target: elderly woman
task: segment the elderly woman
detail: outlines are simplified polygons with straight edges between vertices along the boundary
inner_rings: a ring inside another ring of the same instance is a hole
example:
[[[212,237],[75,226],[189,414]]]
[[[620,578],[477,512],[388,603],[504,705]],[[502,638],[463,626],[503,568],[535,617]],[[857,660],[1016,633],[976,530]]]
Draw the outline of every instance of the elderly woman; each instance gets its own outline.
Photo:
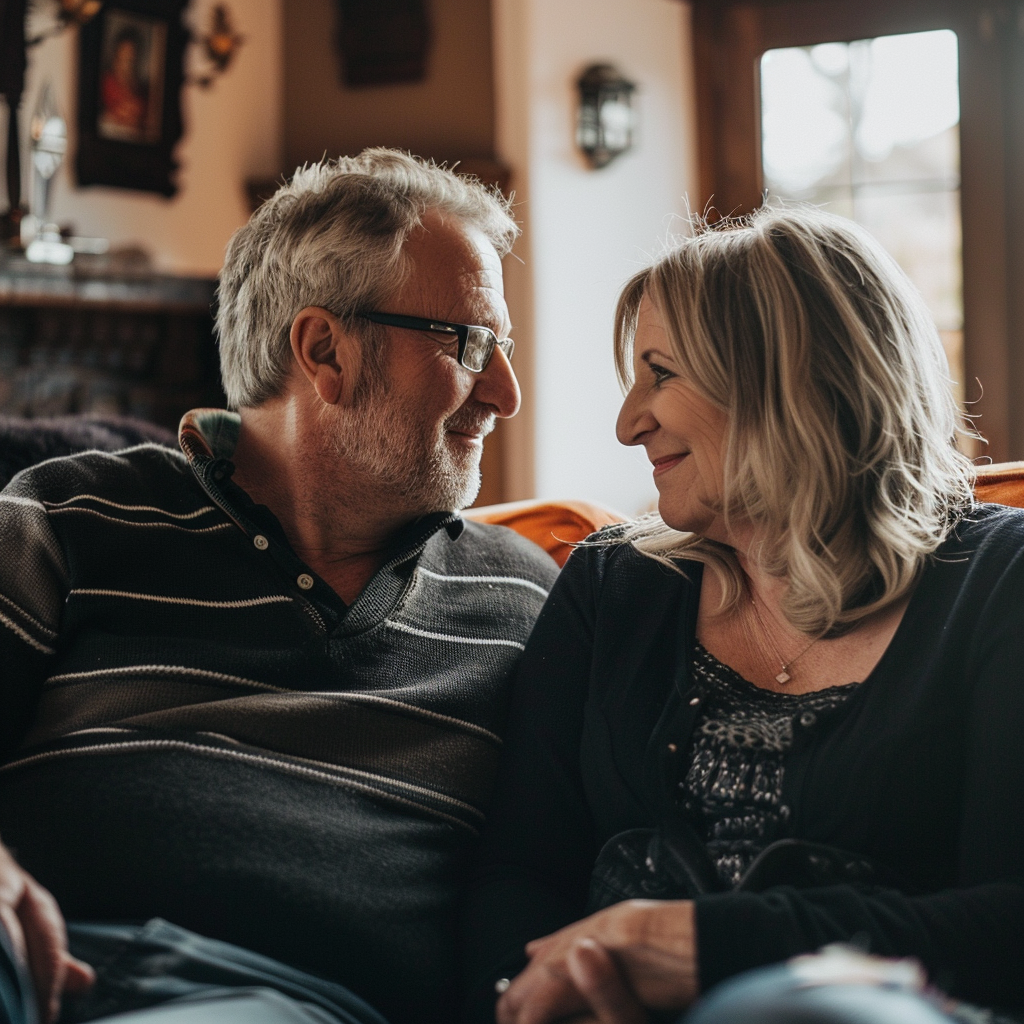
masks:
[[[498,790],[467,910],[470,1020],[493,1020],[496,986],[499,1021],[535,1024],[593,1010],[602,977],[649,1008],[678,1011],[722,979],[839,941],[921,961],[935,985],[987,1006],[1024,1006],[1024,512],[972,503],[972,465],[954,446],[959,422],[940,341],[922,300],[893,261],[855,224],[813,211],[762,210],[746,221],[699,231],[627,284],[616,315],[616,363],[628,391],[616,427],[621,443],[645,447],[659,493],[659,512],[596,538],[573,554],[542,613],[522,661]]]

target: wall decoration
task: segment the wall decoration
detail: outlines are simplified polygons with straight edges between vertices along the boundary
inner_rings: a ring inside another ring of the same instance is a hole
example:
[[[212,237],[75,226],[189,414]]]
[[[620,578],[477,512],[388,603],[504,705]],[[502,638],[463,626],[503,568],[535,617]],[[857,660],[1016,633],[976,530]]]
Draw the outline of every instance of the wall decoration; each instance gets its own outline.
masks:
[[[235,31],[231,15],[226,5],[218,4],[212,7],[209,30],[204,33],[191,33],[192,41],[198,44],[207,65],[206,70],[188,80],[188,84],[194,84],[206,89],[214,83],[217,77],[227,71],[245,38]]]
[[[425,0],[337,0],[339,19],[338,38],[344,85],[355,87],[422,81],[426,76],[428,54],[431,40],[430,21]]]
[[[94,19],[82,27],[80,39],[77,175],[79,185],[104,185],[155,192],[169,197],[176,194],[174,148],[183,134],[180,95],[184,79],[184,53],[189,37],[181,18],[188,0],[109,0]]]

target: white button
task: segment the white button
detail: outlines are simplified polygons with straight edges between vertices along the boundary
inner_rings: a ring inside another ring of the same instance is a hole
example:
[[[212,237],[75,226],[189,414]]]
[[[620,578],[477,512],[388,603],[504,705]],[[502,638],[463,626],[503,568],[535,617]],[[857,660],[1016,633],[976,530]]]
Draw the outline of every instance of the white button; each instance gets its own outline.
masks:
[[[494,989],[496,993],[500,995],[506,992],[510,986],[510,980],[507,978],[499,978],[495,983]]]
[[[693,697],[689,702],[690,705],[693,706],[699,705],[700,701],[700,697]]]
[[[806,711],[801,714],[799,720],[801,725],[808,729],[815,724],[817,718],[814,712]]]
[[[267,550],[269,546],[269,542],[264,535],[258,534],[253,539],[254,546],[261,551]]]
[[[676,743],[669,743],[667,746],[668,751],[671,753],[676,753],[678,749]]]
[[[301,574],[297,579],[297,583],[300,588],[304,590],[310,590],[314,585],[314,579],[308,574]]]

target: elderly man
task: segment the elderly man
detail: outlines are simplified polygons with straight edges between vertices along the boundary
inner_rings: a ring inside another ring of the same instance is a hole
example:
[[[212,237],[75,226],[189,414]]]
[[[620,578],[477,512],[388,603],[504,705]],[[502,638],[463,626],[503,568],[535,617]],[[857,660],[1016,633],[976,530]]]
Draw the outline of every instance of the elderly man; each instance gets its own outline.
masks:
[[[181,422],[181,454],[155,446],[51,460],[18,476],[0,498],[0,833],[19,861],[0,850],[0,921],[29,964],[44,1018],[56,1015],[60,990],[85,994],[67,1013],[84,1020],[182,995],[202,996],[225,986],[267,986],[343,1017],[379,1020],[363,999],[396,1023],[448,1019],[454,980],[452,927],[460,873],[484,813],[498,749],[505,686],[556,570],[547,555],[508,531],[464,522],[457,513],[477,495],[483,437],[519,405],[500,264],[517,231],[502,201],[481,186],[397,152],[377,150],[301,170],[233,237],[220,280],[218,322],[224,384],[234,413],[199,410]],[[17,957],[0,955],[0,994],[17,990]],[[93,964],[99,977],[64,950],[61,910],[71,924],[71,950]]]

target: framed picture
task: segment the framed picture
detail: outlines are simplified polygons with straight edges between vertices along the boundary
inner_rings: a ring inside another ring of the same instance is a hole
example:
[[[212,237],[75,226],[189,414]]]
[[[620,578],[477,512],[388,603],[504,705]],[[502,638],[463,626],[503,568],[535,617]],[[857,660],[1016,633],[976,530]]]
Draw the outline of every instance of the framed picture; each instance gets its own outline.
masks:
[[[183,132],[180,95],[184,79],[183,60],[188,37],[181,18],[188,0],[113,0],[104,4],[100,13],[82,28],[80,36],[77,173],[79,185],[102,185],[149,191],[172,197],[176,191],[174,149]]]
[[[370,86],[422,81],[427,75],[427,62],[431,41],[431,26],[426,0],[337,0],[339,18],[338,38],[344,85],[351,87]]]

